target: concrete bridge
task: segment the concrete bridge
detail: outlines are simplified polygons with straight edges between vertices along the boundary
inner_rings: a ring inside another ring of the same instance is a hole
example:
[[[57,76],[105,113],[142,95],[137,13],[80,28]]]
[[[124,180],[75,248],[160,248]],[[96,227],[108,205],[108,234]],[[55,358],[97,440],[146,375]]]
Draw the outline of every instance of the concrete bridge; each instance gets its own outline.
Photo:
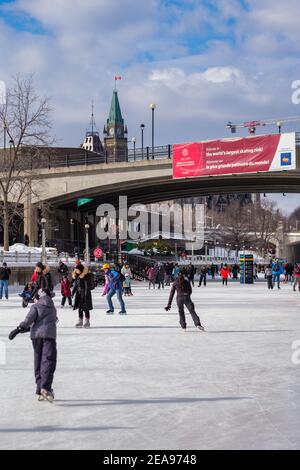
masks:
[[[83,197],[93,198],[93,201],[83,207],[79,214],[82,226],[83,215],[90,213],[95,213],[98,205],[102,203],[111,203],[117,207],[119,195],[127,195],[129,205],[140,203],[145,204],[180,198],[233,193],[293,192],[298,193],[300,189],[300,171],[296,170],[273,172],[261,172],[249,174],[239,174],[183,179],[172,179],[172,159],[160,157],[156,160],[148,160],[112,163],[97,163],[91,161],[78,165],[40,169],[36,184],[36,190],[39,194],[38,198],[28,199],[25,204],[24,232],[28,234],[31,240],[36,240],[37,221],[36,208],[42,202],[49,202],[55,211],[51,224],[52,230],[57,226],[66,225],[62,232],[49,234],[48,239],[59,237],[70,240],[70,227],[66,223],[71,217],[78,218],[77,199]],[[293,253],[297,253],[299,240],[291,241]]]

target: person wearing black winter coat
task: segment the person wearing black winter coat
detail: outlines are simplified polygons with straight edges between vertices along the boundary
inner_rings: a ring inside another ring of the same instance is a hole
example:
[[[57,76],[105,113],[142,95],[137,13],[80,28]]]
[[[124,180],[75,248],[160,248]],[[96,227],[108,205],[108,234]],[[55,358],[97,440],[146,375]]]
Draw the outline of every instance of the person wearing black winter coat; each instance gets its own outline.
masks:
[[[168,304],[165,308],[166,311],[170,310],[175,293],[177,293],[177,302],[179,313],[179,322],[183,330],[186,330],[186,320],[184,310],[185,305],[191,315],[195,325],[199,330],[204,331],[204,329],[201,324],[199,316],[196,313],[194,304],[191,299],[192,289],[191,284],[184,276],[182,272],[173,284],[170,292]]]
[[[36,297],[38,292],[40,289],[45,290],[49,290],[51,293],[53,290],[53,286],[52,279],[49,266],[45,266],[40,262],[39,261],[36,265],[34,276],[35,276],[34,283],[34,287],[33,291],[32,298]]]
[[[9,278],[11,274],[11,272],[10,268],[7,267],[7,263],[3,261],[3,265],[0,269],[0,299],[2,299],[3,293],[3,289],[5,294],[6,299],[8,299],[8,290]]]
[[[39,400],[45,399],[52,402],[54,398],[52,386],[57,359],[56,338],[56,331],[57,313],[52,299],[53,293],[48,290],[39,290],[38,295],[38,299],[35,300],[35,304],[31,306],[28,314],[23,322],[21,322],[18,328],[22,331],[26,331],[30,327],[31,336],[34,352],[34,367],[36,383],[36,392]]]
[[[88,267],[81,264],[78,264],[72,274],[73,282],[72,297],[75,296],[73,310],[79,310],[79,319],[76,325],[79,329],[82,325],[87,328],[90,327],[90,312],[93,308],[92,298],[90,286],[90,279],[91,273],[89,273]],[[85,321],[84,326],[83,323],[83,317],[85,314]]]

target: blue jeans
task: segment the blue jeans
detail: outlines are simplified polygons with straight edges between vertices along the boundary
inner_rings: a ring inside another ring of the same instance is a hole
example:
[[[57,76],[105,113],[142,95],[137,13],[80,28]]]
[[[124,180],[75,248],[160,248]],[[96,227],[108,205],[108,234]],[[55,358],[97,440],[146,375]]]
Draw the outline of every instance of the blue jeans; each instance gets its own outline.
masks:
[[[0,280],[0,299],[2,299],[3,293],[3,288],[4,290],[6,299],[8,299],[8,280]]]
[[[125,312],[125,305],[122,296],[122,289],[121,287],[115,290],[113,289],[110,289],[108,294],[107,297],[108,304],[109,308],[109,310],[114,311],[114,307],[112,302],[112,298],[116,293],[117,295],[118,300],[122,312]]]
[[[280,282],[280,273],[273,273],[273,283],[275,284],[277,280],[277,285],[279,288]]]

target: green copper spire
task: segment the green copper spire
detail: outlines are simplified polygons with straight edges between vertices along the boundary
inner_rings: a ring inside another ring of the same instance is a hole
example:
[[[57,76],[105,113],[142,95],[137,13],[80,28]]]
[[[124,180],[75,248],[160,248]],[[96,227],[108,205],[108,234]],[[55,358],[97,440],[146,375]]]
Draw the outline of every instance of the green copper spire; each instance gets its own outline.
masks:
[[[112,99],[111,104],[109,116],[107,123],[110,124],[119,124],[123,125],[124,121],[122,117],[120,106],[118,98],[117,90],[114,90]]]

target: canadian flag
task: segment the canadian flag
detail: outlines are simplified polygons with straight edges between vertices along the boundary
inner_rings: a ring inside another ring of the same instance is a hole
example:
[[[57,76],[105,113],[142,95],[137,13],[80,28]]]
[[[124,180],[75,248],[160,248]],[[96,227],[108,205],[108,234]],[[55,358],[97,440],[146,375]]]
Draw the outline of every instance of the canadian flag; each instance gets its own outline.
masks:
[[[120,75],[116,75],[115,78],[115,82],[117,80],[121,80],[121,76]]]

